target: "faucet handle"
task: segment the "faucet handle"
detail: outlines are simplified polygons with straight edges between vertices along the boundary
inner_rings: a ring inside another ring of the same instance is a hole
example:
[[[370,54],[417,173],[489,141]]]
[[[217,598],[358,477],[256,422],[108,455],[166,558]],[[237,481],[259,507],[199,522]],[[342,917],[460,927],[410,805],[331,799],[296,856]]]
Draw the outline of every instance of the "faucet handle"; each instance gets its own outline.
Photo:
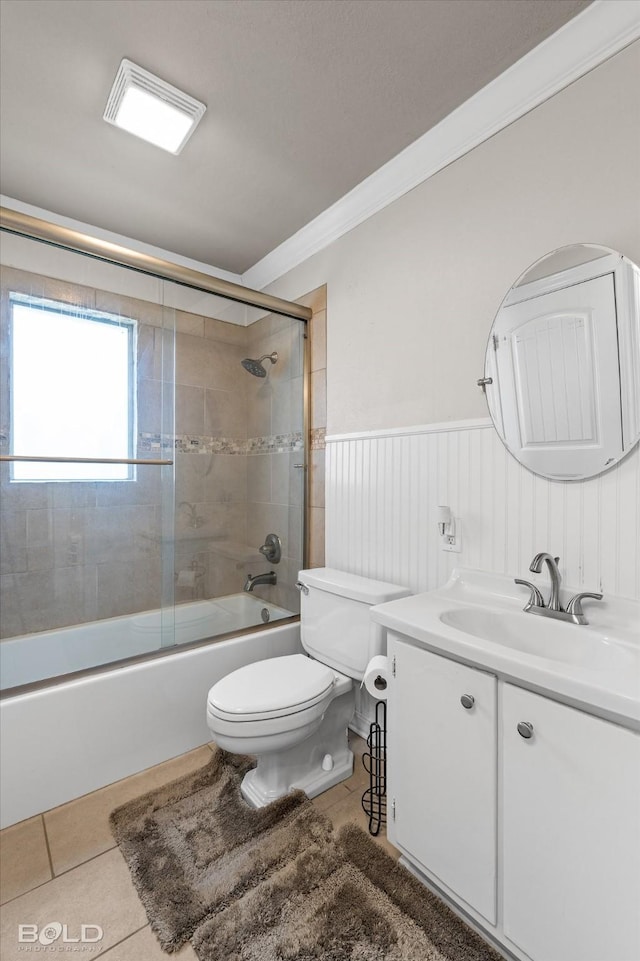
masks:
[[[566,608],[566,612],[578,618],[584,618],[585,616],[582,609],[582,602],[583,598],[589,598],[599,600],[603,599],[603,594],[590,592],[582,592],[577,594],[569,600]],[[583,623],[587,623],[585,618]]]
[[[530,597],[524,609],[526,611],[535,606],[541,608],[545,608],[544,600],[540,591],[535,585],[525,580],[516,578],[514,580],[516,584],[527,587],[530,591]]]
[[[258,548],[259,552],[271,563],[276,564],[280,562],[282,554],[282,547],[280,539],[275,533],[271,533],[266,536],[265,542],[262,546]]]

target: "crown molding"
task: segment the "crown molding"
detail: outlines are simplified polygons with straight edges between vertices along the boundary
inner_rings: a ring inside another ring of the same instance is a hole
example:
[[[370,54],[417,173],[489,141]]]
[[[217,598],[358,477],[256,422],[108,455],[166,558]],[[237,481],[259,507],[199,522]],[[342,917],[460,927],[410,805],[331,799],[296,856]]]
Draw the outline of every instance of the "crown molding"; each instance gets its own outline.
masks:
[[[210,276],[237,284],[243,284],[241,276],[232,272],[182,256],[174,252],[145,243],[138,240],[103,229],[6,196],[0,194],[0,206],[79,232],[115,245],[119,246],[205,274]]]
[[[434,127],[363,181],[338,201],[277,247],[242,275],[242,283],[259,291],[372,216],[412,189],[593,69],[640,37],[640,0],[595,0],[592,4],[450,114]]]

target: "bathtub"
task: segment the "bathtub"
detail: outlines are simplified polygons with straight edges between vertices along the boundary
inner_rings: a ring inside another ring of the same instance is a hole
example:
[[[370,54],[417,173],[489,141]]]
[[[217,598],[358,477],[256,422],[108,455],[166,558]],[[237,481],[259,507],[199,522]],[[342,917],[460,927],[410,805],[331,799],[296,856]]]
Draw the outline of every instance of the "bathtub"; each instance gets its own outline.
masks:
[[[81,676],[58,679],[54,684],[13,694],[9,691],[0,703],[0,827],[8,826],[204,744],[210,739],[206,721],[206,695],[212,684],[231,671],[254,661],[301,652],[298,620],[278,623],[278,618],[292,617],[290,612],[249,595],[232,595],[212,601],[202,601],[176,606],[175,638],[189,647],[172,646],[158,656],[158,629],[161,611],[153,611],[0,642],[0,653],[13,685],[34,681],[34,664],[46,660],[48,674],[86,670]],[[226,632],[262,623],[264,608],[273,622],[268,628],[230,637]],[[147,653],[147,657],[86,671],[117,656],[126,658]],[[223,629],[226,636],[207,643],[203,639]]]
[[[182,604],[163,610],[155,610],[90,622],[69,627],[0,640],[0,683],[2,691],[42,680],[62,676],[163,649],[235,632],[251,627],[293,616],[292,612],[275,606],[247,592]]]

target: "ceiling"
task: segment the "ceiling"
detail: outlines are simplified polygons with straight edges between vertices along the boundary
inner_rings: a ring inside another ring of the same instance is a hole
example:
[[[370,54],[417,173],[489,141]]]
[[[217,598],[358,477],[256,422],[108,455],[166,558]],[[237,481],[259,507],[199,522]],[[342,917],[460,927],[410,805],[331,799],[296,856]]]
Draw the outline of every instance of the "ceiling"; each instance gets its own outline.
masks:
[[[588,5],[587,0],[18,0],[0,0],[1,193],[12,198],[240,274],[322,212]],[[121,58],[127,57],[208,105],[203,120],[180,156],[172,156],[102,121],[102,114]]]

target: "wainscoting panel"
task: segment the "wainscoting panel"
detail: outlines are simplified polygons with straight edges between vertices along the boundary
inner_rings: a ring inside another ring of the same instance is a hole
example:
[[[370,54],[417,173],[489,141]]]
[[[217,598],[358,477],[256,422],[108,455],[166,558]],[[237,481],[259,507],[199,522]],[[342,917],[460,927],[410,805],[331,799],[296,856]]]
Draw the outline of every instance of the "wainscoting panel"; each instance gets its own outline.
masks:
[[[528,568],[534,553],[544,550],[560,556],[560,567],[566,587],[600,592],[640,600],[640,451],[638,447],[610,471],[586,481],[558,482],[534,476],[509,456],[490,424],[484,420],[423,427],[408,430],[327,437],[326,460],[326,565],[401,584],[418,593],[443,585],[453,568],[459,566],[529,577]],[[442,551],[437,530],[436,507],[447,503],[461,523],[462,549],[460,554]]]

